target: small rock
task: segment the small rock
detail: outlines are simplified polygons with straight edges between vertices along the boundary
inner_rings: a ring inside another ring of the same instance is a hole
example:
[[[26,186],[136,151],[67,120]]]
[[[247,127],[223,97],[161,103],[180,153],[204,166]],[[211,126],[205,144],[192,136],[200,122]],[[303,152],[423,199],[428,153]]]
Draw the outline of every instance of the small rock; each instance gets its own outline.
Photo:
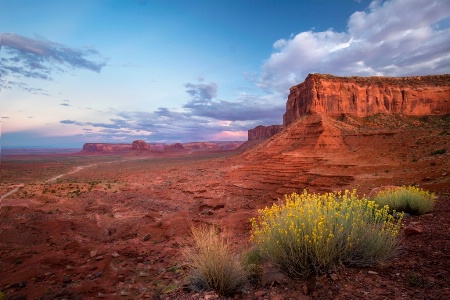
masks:
[[[97,278],[102,276],[102,272],[96,272],[93,276],[93,278]]]
[[[143,271],[142,270],[139,274],[140,277],[145,277],[149,275],[145,272]]]
[[[448,174],[449,173],[445,172],[443,173],[442,174],[443,178],[444,177],[448,175]]]
[[[378,273],[374,271],[370,271],[370,269],[367,273],[367,274],[372,275],[377,275]]]
[[[260,291],[256,291],[254,295],[259,298],[260,297],[261,297],[267,294],[267,292],[263,290],[258,290]]]
[[[338,280],[339,278],[337,274],[333,273],[334,274],[330,274],[330,278],[334,281]]]
[[[128,296],[129,294],[127,291],[123,290],[119,293],[121,297],[122,296]]]
[[[70,265],[67,265],[66,268],[68,270],[72,270],[75,268]]]
[[[414,235],[418,235],[422,234],[423,230],[422,226],[416,223],[411,223],[411,224],[404,228],[404,233],[405,237],[409,237]]]
[[[207,300],[219,299],[218,298],[219,296],[215,293],[214,292],[210,292],[210,293],[204,295],[204,299]]]
[[[145,235],[144,236],[142,239],[143,241],[147,241],[150,240],[150,234],[149,233]]]
[[[93,250],[91,251],[90,252],[90,257],[92,258],[96,256],[97,254],[97,250]]]
[[[106,298],[106,295],[103,293],[99,292],[97,295],[98,298]]]
[[[308,295],[309,290],[307,284],[304,284],[302,287],[302,291],[304,295]]]
[[[429,213],[422,215],[422,217],[427,218],[433,218],[433,214]]]
[[[110,255],[115,258],[116,258],[120,256],[121,255],[116,252],[114,252]]]
[[[64,276],[63,281],[64,284],[68,284],[72,282],[72,281],[71,277],[67,276]]]
[[[98,256],[95,258],[98,262],[98,260],[102,260],[104,258],[101,254],[100,256]]]

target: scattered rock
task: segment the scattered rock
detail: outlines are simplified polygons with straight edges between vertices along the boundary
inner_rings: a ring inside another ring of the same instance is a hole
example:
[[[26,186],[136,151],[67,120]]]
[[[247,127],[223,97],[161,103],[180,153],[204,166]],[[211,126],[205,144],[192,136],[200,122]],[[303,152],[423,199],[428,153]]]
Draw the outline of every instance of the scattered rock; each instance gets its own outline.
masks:
[[[63,284],[68,284],[72,282],[72,280],[70,276],[64,276],[63,280]]]
[[[370,271],[370,269],[367,273],[367,274],[372,275],[377,275],[378,273],[374,271]]]
[[[144,236],[142,239],[143,241],[147,241],[150,240],[150,234],[149,233],[145,235]]]
[[[256,291],[254,294],[256,298],[257,296],[257,298],[265,296],[267,293],[267,292],[263,290],[258,290],[260,291]]]
[[[98,298],[106,298],[106,295],[103,293],[99,292],[97,295]]]
[[[92,258],[96,256],[97,254],[97,250],[93,250],[91,251],[90,252],[90,257]]]
[[[333,273],[334,274],[330,274],[330,278],[334,281],[338,280],[339,278],[337,274]]]
[[[208,293],[204,295],[204,299],[206,300],[210,300],[217,299],[220,297],[214,292],[208,292]]]
[[[418,235],[422,234],[423,230],[423,228],[419,223],[415,222],[412,223],[404,228],[404,233],[405,237],[409,237],[414,235]]]
[[[115,258],[116,258],[120,256],[121,255],[116,252],[114,252],[110,255]]]
[[[140,277],[147,277],[148,275],[148,273],[147,272],[141,271],[139,274]]]
[[[98,262],[98,260],[102,260],[104,258],[101,254],[100,256],[98,256],[95,258]]]
[[[307,284],[304,284],[302,287],[302,291],[304,295],[308,295],[309,290]]]

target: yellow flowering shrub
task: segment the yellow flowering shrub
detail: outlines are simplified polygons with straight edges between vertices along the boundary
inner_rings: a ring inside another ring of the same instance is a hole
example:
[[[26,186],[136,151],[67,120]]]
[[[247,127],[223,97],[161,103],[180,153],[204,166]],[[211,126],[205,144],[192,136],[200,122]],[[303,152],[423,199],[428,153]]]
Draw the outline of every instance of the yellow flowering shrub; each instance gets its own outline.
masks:
[[[258,246],[261,256],[277,266],[290,277],[303,278],[326,271],[336,264],[341,263],[353,265],[371,265],[382,261],[391,256],[396,247],[398,233],[401,226],[402,213],[396,220],[391,216],[387,206],[381,207],[373,201],[357,197],[356,191],[340,193],[312,194],[305,191],[301,194],[293,194],[285,196],[285,202],[273,205],[260,210],[257,217],[251,219],[252,229],[252,241]]]
[[[424,214],[430,212],[433,208],[435,203],[434,194],[419,188],[412,186],[404,187],[397,187],[399,188],[389,189],[385,190],[378,193],[373,200],[380,205],[388,205],[392,209],[397,211],[401,211],[416,215]]]

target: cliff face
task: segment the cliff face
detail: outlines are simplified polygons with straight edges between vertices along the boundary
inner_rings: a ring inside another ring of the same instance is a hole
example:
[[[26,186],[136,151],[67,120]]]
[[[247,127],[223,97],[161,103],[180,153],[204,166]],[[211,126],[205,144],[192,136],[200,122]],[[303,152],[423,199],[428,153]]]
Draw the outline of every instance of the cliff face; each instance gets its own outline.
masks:
[[[268,138],[282,131],[284,127],[282,126],[284,125],[275,125],[265,126],[259,125],[261,126],[258,126],[253,129],[248,130],[248,141],[253,140],[265,138]]]
[[[380,113],[386,114],[397,113],[412,116],[441,115],[450,114],[450,74],[442,75],[407,77],[400,78],[386,77],[338,77],[330,75],[310,74],[301,84],[291,87],[286,106],[286,112],[283,117],[283,125],[286,126],[290,124],[301,116],[317,113],[332,116],[347,114],[363,117]]]

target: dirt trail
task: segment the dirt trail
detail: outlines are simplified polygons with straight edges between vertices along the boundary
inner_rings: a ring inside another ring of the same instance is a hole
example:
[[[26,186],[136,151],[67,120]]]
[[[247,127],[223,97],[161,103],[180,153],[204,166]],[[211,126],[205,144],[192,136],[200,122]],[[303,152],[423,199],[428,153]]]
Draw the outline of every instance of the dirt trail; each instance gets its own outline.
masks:
[[[127,161],[129,160],[120,160],[116,161],[101,163],[92,164],[84,166],[79,166],[77,167],[72,171],[67,172],[63,174],[58,175],[52,178],[45,181],[46,183],[49,182],[55,181],[60,178],[67,175],[73,174],[81,170],[95,166],[121,162]],[[16,185],[14,189],[0,196],[0,202],[4,199],[18,191],[20,188],[25,186],[25,184],[21,183],[17,185]]]
[[[0,196],[0,202],[5,198],[11,195],[19,190],[19,188],[23,187],[24,185],[25,184],[20,184],[18,185],[12,190]]]

